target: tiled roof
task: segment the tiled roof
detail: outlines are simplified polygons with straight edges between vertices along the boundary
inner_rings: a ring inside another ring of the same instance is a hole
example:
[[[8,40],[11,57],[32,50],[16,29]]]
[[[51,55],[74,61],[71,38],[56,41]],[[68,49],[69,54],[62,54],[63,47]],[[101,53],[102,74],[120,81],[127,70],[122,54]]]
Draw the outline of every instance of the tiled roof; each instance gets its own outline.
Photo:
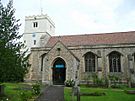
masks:
[[[66,46],[75,46],[90,45],[99,45],[103,44],[101,45],[106,44],[104,45],[111,44],[120,44],[135,43],[135,31],[131,31],[129,32],[120,32],[110,33],[94,34],[89,34],[79,35],[75,35],[59,36],[53,36],[51,37],[46,45],[46,47],[51,47],[55,45],[58,40],[59,42],[59,40]]]

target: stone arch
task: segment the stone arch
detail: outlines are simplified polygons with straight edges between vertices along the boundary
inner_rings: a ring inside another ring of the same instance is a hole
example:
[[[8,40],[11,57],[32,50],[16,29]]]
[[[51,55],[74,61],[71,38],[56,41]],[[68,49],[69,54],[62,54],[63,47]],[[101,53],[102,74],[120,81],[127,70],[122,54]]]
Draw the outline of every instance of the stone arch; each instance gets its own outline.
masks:
[[[98,56],[97,54],[91,51],[87,51],[89,52],[85,52],[83,55],[83,58],[86,54],[91,53],[95,55]]]
[[[111,51],[106,55],[109,56],[109,54],[113,53],[114,52],[119,53],[122,57],[123,55],[124,54],[118,51],[113,51],[115,50]]]
[[[51,63],[52,68],[53,66],[53,65],[58,58],[62,58],[60,59],[64,60],[65,64],[67,63],[66,60],[62,57],[60,56],[56,56],[58,57],[55,57]],[[66,67],[65,66],[65,68],[66,68]]]
[[[66,77],[66,62],[60,57],[59,57],[55,58],[55,60],[53,62],[52,72],[52,76],[53,84],[60,85],[62,84],[63,85],[65,81]]]

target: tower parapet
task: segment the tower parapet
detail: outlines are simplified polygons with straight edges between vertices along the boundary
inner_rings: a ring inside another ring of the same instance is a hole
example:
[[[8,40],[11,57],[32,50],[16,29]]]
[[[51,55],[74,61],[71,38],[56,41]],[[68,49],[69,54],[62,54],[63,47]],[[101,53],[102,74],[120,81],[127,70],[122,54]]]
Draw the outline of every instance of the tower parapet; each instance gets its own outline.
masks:
[[[29,52],[30,52],[31,47],[41,47],[45,46],[43,44],[43,40],[42,42],[42,46],[41,43],[41,36],[45,36],[47,37],[44,37],[48,39],[44,40],[44,44],[48,42],[45,41],[48,41],[52,34],[53,36],[55,33],[55,24],[47,14],[43,15],[42,13],[41,15],[37,15],[27,16],[25,18],[25,24],[23,37],[24,43],[27,47]]]

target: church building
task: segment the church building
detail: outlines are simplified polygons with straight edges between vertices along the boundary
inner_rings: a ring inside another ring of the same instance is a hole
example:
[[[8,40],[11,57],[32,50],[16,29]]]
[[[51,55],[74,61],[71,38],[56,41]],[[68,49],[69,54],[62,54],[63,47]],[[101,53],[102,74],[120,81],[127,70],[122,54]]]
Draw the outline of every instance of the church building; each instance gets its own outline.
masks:
[[[29,73],[27,78],[32,81],[36,81],[39,80],[43,82],[41,83],[52,84],[64,84],[65,81],[70,79],[78,81],[80,83],[84,83],[87,77],[89,76],[92,78],[93,73],[97,74],[99,78],[105,78],[109,75],[116,75],[120,77],[123,81],[126,81],[130,79],[134,84],[135,80],[135,31],[124,32],[104,33],[95,34],[91,33],[78,35],[72,35],[54,36],[55,32],[55,25],[52,20],[47,16],[49,15],[40,15],[38,16],[30,16],[26,17],[25,21],[24,42],[27,46],[28,49],[29,47],[30,59],[30,63],[31,65]]]

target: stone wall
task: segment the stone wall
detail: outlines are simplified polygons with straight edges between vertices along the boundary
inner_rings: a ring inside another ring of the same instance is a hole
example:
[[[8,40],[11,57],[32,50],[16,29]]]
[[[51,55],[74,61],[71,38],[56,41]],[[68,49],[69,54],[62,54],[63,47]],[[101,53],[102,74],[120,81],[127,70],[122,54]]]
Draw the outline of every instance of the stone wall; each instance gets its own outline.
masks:
[[[84,56],[87,52],[91,52],[95,54],[96,54],[97,58],[96,66],[96,70],[98,70],[98,68],[101,68],[101,70],[99,74],[100,77],[103,77],[109,74],[109,65],[108,54],[114,51],[116,51],[120,53],[121,55],[121,66],[122,72],[120,73],[116,73],[116,75],[118,75],[122,77],[124,79],[131,76],[131,75],[129,72],[129,68],[133,68],[135,71],[135,64],[134,60],[133,55],[135,52],[135,45],[130,44],[116,45],[101,45],[85,46],[67,47],[62,44],[62,42],[57,42],[57,43],[54,47],[50,48],[36,48],[32,49],[32,64],[31,69],[32,67],[31,79],[34,80],[41,80],[42,78],[42,82],[52,84],[52,72],[53,64],[58,57],[62,58],[65,61],[66,65],[66,80],[71,79],[75,79],[75,72],[74,68],[78,67],[76,65],[77,61],[80,65],[79,66],[79,70],[78,74],[80,82],[81,81],[83,81],[85,76],[86,75],[91,74],[86,72],[85,71],[85,65]],[[43,59],[43,71],[41,71],[41,56],[44,54],[46,54]],[[129,64],[128,55],[131,54],[131,58],[132,58],[131,62],[132,66],[129,67]],[[132,78],[135,78],[134,74],[133,76],[132,74]]]
[[[85,72],[85,65],[84,56],[87,52],[91,52],[97,55],[97,61],[98,59],[96,67],[97,68],[101,67],[102,69],[102,76],[106,76],[106,75],[110,74],[109,71],[109,62],[108,57],[109,53],[114,52],[112,51],[116,51],[120,53],[121,53],[121,71],[123,72],[119,73],[116,73],[116,75],[120,75],[124,79],[130,75],[128,70],[129,70],[129,68],[134,68],[135,70],[135,64],[134,60],[131,61],[133,65],[132,67],[129,67],[128,62],[129,62],[128,57],[129,54],[131,54],[132,56],[133,59],[134,57],[132,54],[134,54],[135,52],[135,45],[109,45],[99,46],[93,45],[95,46],[86,46],[76,47],[78,48],[74,47],[69,47],[69,51],[70,49],[75,55],[76,56],[79,58],[80,62],[80,69],[79,74],[80,74],[79,76],[80,80],[83,80],[86,75],[91,73],[89,73]]]
[[[52,71],[53,65],[55,61],[58,57],[62,58],[65,62],[66,64],[66,80],[71,79],[75,79],[75,72],[74,68],[76,63],[77,62],[75,58],[69,50],[60,42],[58,42],[47,54],[44,59],[44,65],[43,74],[44,72],[42,80],[43,82],[47,82],[52,84]],[[59,48],[60,50],[57,49]]]

